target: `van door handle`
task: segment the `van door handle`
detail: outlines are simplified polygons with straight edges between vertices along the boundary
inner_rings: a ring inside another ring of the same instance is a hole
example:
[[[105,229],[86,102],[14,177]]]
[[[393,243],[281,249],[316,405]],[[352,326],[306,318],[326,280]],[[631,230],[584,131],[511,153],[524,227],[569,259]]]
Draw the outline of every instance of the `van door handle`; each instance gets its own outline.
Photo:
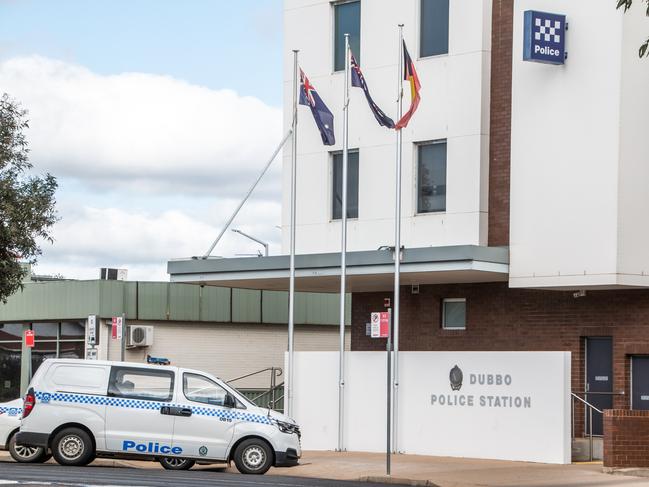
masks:
[[[188,417],[192,415],[192,410],[189,408],[183,408],[179,410],[177,414],[180,416]]]
[[[163,415],[171,415],[170,407],[168,406],[162,406],[160,409],[160,413]]]

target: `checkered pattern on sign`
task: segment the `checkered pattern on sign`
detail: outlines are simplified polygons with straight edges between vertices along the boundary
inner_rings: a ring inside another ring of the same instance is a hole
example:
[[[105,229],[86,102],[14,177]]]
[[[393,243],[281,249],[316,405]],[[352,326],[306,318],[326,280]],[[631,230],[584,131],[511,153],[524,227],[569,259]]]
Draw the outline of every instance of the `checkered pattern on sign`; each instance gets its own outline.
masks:
[[[561,43],[561,22],[557,20],[554,20],[535,18],[535,27],[534,32],[535,40],[541,40],[548,42]]]
[[[213,408],[189,405],[185,404],[175,404],[163,402],[132,399],[82,394],[62,393],[57,393],[51,394],[38,391],[35,394],[38,401],[45,402],[54,402],[84,404],[103,405],[114,407],[129,409],[159,410],[163,406],[186,408],[191,409],[193,415],[216,417],[232,421],[250,422],[264,424],[272,424],[269,417],[246,412],[241,410]]]

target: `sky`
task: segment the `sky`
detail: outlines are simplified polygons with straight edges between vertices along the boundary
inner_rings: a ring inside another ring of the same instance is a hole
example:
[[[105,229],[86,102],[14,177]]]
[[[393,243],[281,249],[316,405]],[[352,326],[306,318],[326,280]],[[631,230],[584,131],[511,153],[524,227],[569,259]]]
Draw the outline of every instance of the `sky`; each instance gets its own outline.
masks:
[[[239,0],[232,2],[209,0],[112,0],[106,3],[81,0],[0,0],[0,93],[6,92],[28,110],[30,155],[36,174],[50,173],[58,178],[57,205],[60,221],[53,227],[54,244],[44,243],[35,274],[60,274],[67,278],[98,279],[100,267],[127,268],[130,280],[168,280],[165,263],[171,258],[203,255],[281,138],[282,0]],[[280,251],[281,167],[277,160],[232,226],[271,243],[271,254]],[[230,256],[255,253],[261,246],[229,231],[212,255]]]

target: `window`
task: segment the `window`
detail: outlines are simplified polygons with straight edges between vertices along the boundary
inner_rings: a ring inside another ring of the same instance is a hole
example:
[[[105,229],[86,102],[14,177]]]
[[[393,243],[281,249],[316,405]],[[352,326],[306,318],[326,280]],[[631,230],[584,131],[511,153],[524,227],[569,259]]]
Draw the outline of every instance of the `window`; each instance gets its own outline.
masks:
[[[348,151],[348,158],[347,191],[347,218],[358,218],[358,199],[359,177],[359,155],[358,151]],[[342,218],[342,172],[343,153],[332,153],[333,173],[332,204],[332,220],[338,220]]]
[[[449,0],[421,0],[420,9],[420,57],[424,57],[444,54],[448,54],[449,20]]]
[[[340,71],[345,69],[345,43],[344,34],[349,34],[350,38],[349,42],[353,53],[358,63],[360,64],[360,23],[361,1],[348,1],[334,4],[334,71]]]
[[[183,391],[186,398],[191,401],[220,406],[224,406],[227,392],[219,385],[205,377],[195,374],[185,373],[183,376]]]
[[[6,324],[0,324],[0,402],[11,401],[20,396],[21,365],[22,347],[23,324],[19,323]]]
[[[417,213],[424,213],[446,211],[446,177],[447,155],[447,145],[445,140],[418,145],[417,190],[418,197],[417,208]]]
[[[153,370],[124,367],[112,367],[110,377],[108,391],[109,396],[140,399],[156,401],[171,401],[173,396],[174,374],[172,371],[164,370]]]
[[[442,308],[442,325],[444,329],[459,330],[466,329],[466,298],[447,298],[443,299]]]
[[[52,323],[32,323],[31,328],[34,332],[35,336],[35,346],[31,349],[32,374],[35,373],[40,366],[46,359],[53,358],[84,358],[85,354],[85,322],[64,322],[62,323],[54,322]]]

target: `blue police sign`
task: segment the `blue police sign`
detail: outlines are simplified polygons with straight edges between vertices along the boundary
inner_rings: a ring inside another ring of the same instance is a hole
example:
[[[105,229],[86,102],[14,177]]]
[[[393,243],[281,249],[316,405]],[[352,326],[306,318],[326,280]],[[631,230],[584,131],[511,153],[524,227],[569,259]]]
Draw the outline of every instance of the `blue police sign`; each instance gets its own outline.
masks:
[[[524,12],[524,52],[523,59],[526,61],[532,61],[553,64],[564,64],[566,56],[565,43],[565,35],[567,27],[565,15],[554,14],[550,13],[529,10]]]

